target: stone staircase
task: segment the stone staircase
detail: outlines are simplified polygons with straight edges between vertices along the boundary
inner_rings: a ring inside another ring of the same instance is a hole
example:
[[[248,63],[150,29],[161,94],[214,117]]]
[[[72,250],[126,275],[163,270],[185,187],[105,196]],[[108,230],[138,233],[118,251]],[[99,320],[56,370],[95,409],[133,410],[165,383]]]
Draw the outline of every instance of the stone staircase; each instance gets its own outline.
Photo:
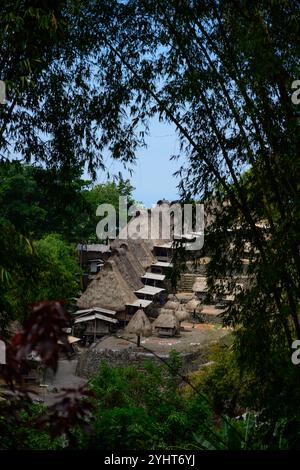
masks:
[[[183,273],[185,274],[182,274],[177,286],[177,290],[180,292],[192,292],[192,288],[194,283],[197,276],[196,274],[187,273]]]

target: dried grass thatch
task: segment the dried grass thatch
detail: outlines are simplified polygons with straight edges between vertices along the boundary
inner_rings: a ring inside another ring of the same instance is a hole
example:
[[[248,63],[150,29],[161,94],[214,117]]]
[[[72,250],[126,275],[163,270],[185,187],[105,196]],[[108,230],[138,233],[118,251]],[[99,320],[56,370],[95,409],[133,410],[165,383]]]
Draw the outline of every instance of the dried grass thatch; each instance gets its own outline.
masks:
[[[136,255],[136,253],[129,249],[127,243],[121,243],[120,247],[112,250],[112,259],[116,264],[122,276],[127,283],[133,291],[138,290],[143,287],[143,284],[140,277],[144,274],[144,269]]]
[[[179,305],[178,309],[175,311],[175,315],[177,318],[179,322],[181,322],[189,318],[190,315],[184,307],[183,305]]]
[[[148,318],[144,312],[143,310],[139,309],[133,316],[128,324],[124,330],[128,333],[133,333],[137,335],[144,336],[144,337],[151,336],[152,332],[152,326]]]
[[[159,314],[174,314],[174,310],[172,309],[168,309],[164,307],[159,309]]]
[[[150,209],[141,208],[133,218],[129,221],[127,225],[120,233],[119,237],[120,237],[119,241],[126,238],[126,242],[132,242],[135,248],[139,250],[139,258],[142,259],[144,264],[150,266],[149,261],[149,256],[153,257],[152,252],[154,245],[161,245],[172,240],[168,235],[166,239],[162,239],[162,223],[164,227],[170,226],[170,222],[172,217],[169,210],[170,202],[166,200],[158,201],[156,206]],[[140,225],[142,225],[146,236],[145,235],[143,240],[139,239]],[[135,233],[136,238],[132,238]]]
[[[132,239],[123,240],[121,239],[117,239],[112,243],[111,247],[115,249],[119,249],[125,247],[126,247],[130,256],[133,261],[134,258],[137,268],[140,272],[140,276],[142,276],[155,260],[155,259],[152,253],[152,244],[150,240]]]
[[[188,302],[194,298],[194,293],[192,292],[178,292],[176,295],[177,298],[179,302],[183,302],[184,303]]]
[[[195,298],[191,300],[185,305],[185,307],[188,312],[193,312],[195,310],[196,312],[200,312],[202,307],[201,306],[200,302],[196,299]]]
[[[178,307],[180,305],[179,302],[174,301],[170,300],[168,300],[164,306],[164,308],[168,309],[173,310],[175,311]]]
[[[147,270],[156,259],[155,258],[152,252],[152,245],[151,241],[143,240],[130,240],[129,243],[129,249],[133,251],[136,255],[140,261],[141,265],[143,266],[144,270]]]
[[[178,329],[179,327],[179,322],[177,318],[173,312],[169,312],[167,313],[161,313],[153,323],[153,327],[157,328],[161,328]]]
[[[126,281],[122,276],[114,259],[112,258],[106,262],[102,270],[98,274],[78,300],[77,306],[84,309],[96,307],[100,307],[112,310],[119,311],[125,310],[127,304],[133,303],[137,301],[137,297],[133,293],[130,287]]]

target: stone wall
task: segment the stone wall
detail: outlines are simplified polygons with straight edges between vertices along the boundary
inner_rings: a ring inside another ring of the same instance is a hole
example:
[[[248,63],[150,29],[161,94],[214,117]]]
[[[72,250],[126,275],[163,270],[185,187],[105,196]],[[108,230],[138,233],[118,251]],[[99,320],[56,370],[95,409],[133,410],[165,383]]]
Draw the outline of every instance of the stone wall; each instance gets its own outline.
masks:
[[[163,363],[159,358],[150,353],[138,351],[134,348],[130,348],[118,351],[106,349],[105,350],[97,348],[98,344],[97,343],[90,346],[90,348],[80,354],[76,371],[76,375],[88,379],[96,375],[99,369],[101,362],[104,361],[112,367],[119,367],[133,365],[137,367],[138,369],[143,370],[145,361],[150,359],[158,365],[162,365]],[[181,354],[181,356],[183,363],[182,374],[196,370],[208,360],[204,351],[195,351],[197,352]],[[168,359],[168,355],[160,355],[164,360]]]

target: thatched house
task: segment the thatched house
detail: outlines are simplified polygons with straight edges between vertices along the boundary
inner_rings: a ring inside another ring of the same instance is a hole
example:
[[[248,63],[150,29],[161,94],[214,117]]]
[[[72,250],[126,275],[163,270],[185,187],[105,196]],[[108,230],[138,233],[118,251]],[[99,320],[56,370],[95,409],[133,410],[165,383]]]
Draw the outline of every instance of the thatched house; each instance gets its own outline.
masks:
[[[173,264],[170,262],[160,261],[156,261],[151,264],[151,272],[161,274],[163,274],[173,267]]]
[[[178,320],[179,324],[183,321],[189,318],[190,314],[183,305],[178,302],[172,301],[173,300],[168,300],[168,301],[164,306],[164,307],[160,309],[160,314],[173,314]]]
[[[132,258],[136,260],[138,269],[142,268],[139,276],[143,275],[146,270],[156,261],[154,256],[152,252],[152,244],[151,240],[133,239],[128,238],[124,240],[118,238],[111,243],[112,249],[118,249],[126,246],[127,249]]]
[[[86,292],[82,295],[77,304],[80,308],[90,308],[97,307],[106,308],[117,311],[117,317],[121,323],[126,324],[130,319],[132,314],[139,308],[141,303],[144,309],[151,304],[152,297],[148,296],[146,300],[142,294],[140,299],[133,292],[145,288],[141,278],[145,273],[145,266],[150,266],[153,262],[153,257],[149,248],[146,244],[138,240],[127,240],[125,241],[117,239],[111,245],[111,256],[109,260],[91,283]]]
[[[91,308],[85,309],[81,309],[74,312],[73,313],[73,317],[77,318],[81,317],[95,313],[97,313],[110,317],[115,317],[116,313],[116,311],[115,310],[111,310],[100,307],[93,307]]]
[[[144,271],[148,269],[155,260],[155,258],[152,252],[152,244],[151,240],[129,240],[128,242],[129,249],[133,251],[136,255],[144,269]]]
[[[149,285],[145,285],[140,289],[134,292],[139,299],[152,300],[153,300],[157,298],[162,295],[162,294],[165,290],[164,288],[156,287]]]
[[[128,304],[137,302],[137,298],[133,293],[130,287],[122,275],[115,260],[112,257],[105,265],[102,270],[90,284],[86,290],[77,301],[77,305],[79,308],[86,309],[96,307],[100,307],[118,312],[125,312],[127,303]]]
[[[105,244],[81,244],[81,243],[77,245],[76,249],[79,255],[81,262],[82,265],[88,264],[91,260],[98,259],[104,261],[105,261],[109,258],[110,254],[110,246]]]
[[[96,312],[89,315],[82,315],[75,319],[74,326],[74,331],[82,337],[84,337],[87,339],[92,339],[95,341],[97,337],[100,337],[110,333],[116,329],[118,322],[117,318],[110,317]],[[83,329],[79,328],[83,326]]]
[[[179,304],[178,302],[172,300],[168,300],[164,306],[165,309],[169,309],[174,311],[178,308]]]
[[[139,309],[133,316],[125,329],[126,333],[133,333],[137,335],[137,346],[140,346],[140,340],[141,336],[150,336],[152,333],[152,327],[150,322],[148,318],[142,309]]]
[[[185,307],[188,312],[192,313],[195,311],[196,313],[200,313],[201,309],[201,305],[199,300],[195,298],[194,298],[190,300],[190,301],[185,304]]]
[[[175,315],[172,311],[167,311],[165,314],[163,311],[153,323],[152,325],[156,333],[160,336],[175,336],[179,331],[179,326],[180,328],[179,322]]]
[[[165,308],[165,305],[164,307],[159,309],[159,315],[164,314],[174,314],[174,310]]]
[[[189,312],[185,309],[183,305],[179,304],[178,308],[175,310],[175,314],[180,324],[183,321],[188,319],[190,315]]]
[[[102,336],[116,330],[118,325],[117,312],[112,310],[107,309],[98,307],[93,307],[91,308],[78,310],[73,313],[74,326],[73,327],[73,332],[81,338],[85,338],[88,339],[92,336]]]
[[[110,246],[103,244],[87,244],[79,243],[77,247],[78,258],[79,264],[83,270],[84,274],[82,276],[82,282],[84,290],[85,290],[89,283],[102,268],[104,264],[109,258],[111,254]]]
[[[116,263],[117,267],[123,278],[127,283],[130,287],[132,291],[137,290],[143,287],[143,284],[140,277],[144,274],[144,269],[137,256],[135,252],[129,248],[128,243],[123,243],[117,248],[112,247],[112,255],[111,259]]]
[[[142,282],[146,285],[150,285],[156,287],[163,287],[163,283],[165,279],[166,276],[163,274],[154,273],[150,272],[146,272],[142,277]]]
[[[146,310],[153,304],[152,300],[141,299],[139,298],[133,303],[129,303],[126,305],[128,314],[134,314],[139,308]]]
[[[163,243],[157,242],[155,243],[154,248],[154,254],[156,257],[158,261],[168,262],[172,259],[173,253],[173,243],[172,241],[168,241]]]

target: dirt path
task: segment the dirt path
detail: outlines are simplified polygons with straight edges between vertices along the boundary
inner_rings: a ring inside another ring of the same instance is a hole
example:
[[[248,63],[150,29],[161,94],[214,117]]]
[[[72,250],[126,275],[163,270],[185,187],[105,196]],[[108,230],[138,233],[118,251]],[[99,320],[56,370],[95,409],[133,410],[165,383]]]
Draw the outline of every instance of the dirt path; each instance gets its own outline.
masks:
[[[76,366],[77,366],[78,359],[68,360],[60,359],[58,365],[58,369],[55,375],[51,370],[47,370],[46,375],[45,373],[44,387],[39,387],[38,398],[44,402],[45,404],[50,405],[57,401],[61,389],[66,388],[77,388],[82,385],[86,384],[86,380],[82,378],[75,375]]]

